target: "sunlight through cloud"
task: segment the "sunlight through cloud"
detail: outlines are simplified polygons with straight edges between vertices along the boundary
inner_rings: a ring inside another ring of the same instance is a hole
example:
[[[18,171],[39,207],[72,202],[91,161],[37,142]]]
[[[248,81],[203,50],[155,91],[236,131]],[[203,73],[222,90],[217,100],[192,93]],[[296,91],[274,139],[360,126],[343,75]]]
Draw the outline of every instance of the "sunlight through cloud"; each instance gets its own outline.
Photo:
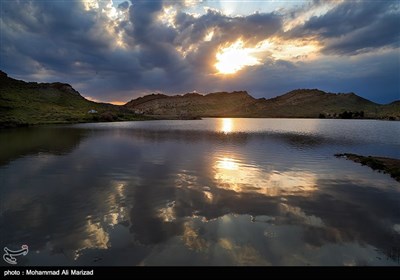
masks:
[[[252,66],[262,64],[257,57],[253,56],[255,51],[254,49],[248,48],[244,48],[244,44],[242,40],[239,40],[234,43],[228,47],[220,49],[216,56],[217,60],[215,66],[219,73],[224,74],[233,74],[247,66]]]

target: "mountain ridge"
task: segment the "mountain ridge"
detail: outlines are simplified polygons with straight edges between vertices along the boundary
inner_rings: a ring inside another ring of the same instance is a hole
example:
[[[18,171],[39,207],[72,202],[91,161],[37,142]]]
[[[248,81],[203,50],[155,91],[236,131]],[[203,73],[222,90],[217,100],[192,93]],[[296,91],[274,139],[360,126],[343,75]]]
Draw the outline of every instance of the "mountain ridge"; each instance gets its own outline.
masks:
[[[196,93],[189,93],[170,96],[162,94],[152,94],[137,98],[127,102],[124,106],[143,114],[155,116],[166,116],[173,118],[185,116],[206,117],[242,117],[311,118],[352,118],[391,119],[396,120],[400,119],[400,101],[395,101],[384,105],[376,103],[359,96],[353,92],[347,93],[328,93],[318,89],[296,89],[279,96],[268,99],[264,98],[254,98],[246,91],[222,92],[209,93],[204,95]]]

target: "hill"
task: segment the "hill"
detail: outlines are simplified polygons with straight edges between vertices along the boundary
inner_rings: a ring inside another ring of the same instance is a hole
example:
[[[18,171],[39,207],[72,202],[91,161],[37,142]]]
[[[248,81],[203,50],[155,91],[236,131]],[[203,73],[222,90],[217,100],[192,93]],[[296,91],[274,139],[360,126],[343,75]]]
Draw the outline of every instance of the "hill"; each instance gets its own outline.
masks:
[[[257,99],[251,96],[245,91],[212,93],[204,95],[193,93],[183,95],[169,96],[158,94],[147,95],[133,100],[124,105],[128,108],[137,112],[158,117],[162,116],[171,118],[182,116],[213,117],[265,117],[288,118],[356,118],[400,119],[400,102],[398,101],[385,105],[378,104],[363,98],[353,93],[341,93],[337,94],[329,93],[316,89],[299,89],[274,98],[268,99],[263,98]]]
[[[245,107],[251,108],[251,107],[257,100],[252,97],[245,91],[238,91],[230,93],[223,92],[211,93],[204,96],[196,93],[189,93],[184,95],[168,96],[160,94],[154,94],[142,97],[131,101],[124,105],[128,108],[133,109],[141,113],[162,117],[175,118],[175,117],[182,118],[193,116],[208,117],[225,117],[242,115],[246,115]]]
[[[87,122],[106,121],[133,120],[144,117],[139,117],[131,111],[122,106],[118,106],[110,104],[92,102],[81,96],[79,92],[72,88],[69,84],[61,83],[47,83],[25,82],[8,77],[6,73],[0,71],[0,127],[8,127],[38,124]]]

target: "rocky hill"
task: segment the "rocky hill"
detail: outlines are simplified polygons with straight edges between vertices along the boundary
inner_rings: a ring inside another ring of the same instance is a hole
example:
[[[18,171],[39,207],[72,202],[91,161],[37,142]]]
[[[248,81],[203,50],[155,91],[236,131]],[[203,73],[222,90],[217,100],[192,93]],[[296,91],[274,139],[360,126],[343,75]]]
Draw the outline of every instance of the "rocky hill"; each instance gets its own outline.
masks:
[[[253,104],[257,102],[257,99],[253,98],[245,91],[238,91],[229,93],[223,92],[211,93],[206,95],[202,95],[195,93],[189,93],[184,95],[168,96],[160,94],[154,94],[138,98],[127,103],[125,106],[138,112],[150,115],[172,117],[185,117],[190,116],[213,117],[217,117],[245,115],[252,112],[246,112],[246,107],[251,108]]]
[[[26,82],[8,77],[6,73],[0,71],[0,128],[37,124],[56,123],[72,123],[77,122],[131,120],[137,119],[138,116],[131,111],[122,106],[117,106],[110,104],[92,102],[81,96],[79,92],[72,88],[69,84],[61,83],[46,83]]]
[[[161,94],[153,94],[135,99],[125,104],[126,107],[139,113],[156,116],[172,117],[187,117],[191,116],[202,117],[266,117],[289,118],[357,118],[400,119],[400,102],[398,101],[385,105],[378,104],[363,98],[353,93],[341,93],[337,94],[329,93],[316,89],[299,89],[274,98],[268,99],[263,98],[257,99],[252,97],[246,91],[228,92],[220,92],[203,95],[195,93],[190,93],[183,95],[169,96]]]

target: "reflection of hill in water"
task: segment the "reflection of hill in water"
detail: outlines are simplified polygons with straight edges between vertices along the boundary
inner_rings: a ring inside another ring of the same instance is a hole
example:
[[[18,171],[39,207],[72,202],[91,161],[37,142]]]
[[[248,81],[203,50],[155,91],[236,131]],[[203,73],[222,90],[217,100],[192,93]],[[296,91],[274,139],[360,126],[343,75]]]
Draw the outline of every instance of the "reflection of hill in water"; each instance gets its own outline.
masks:
[[[35,127],[31,128],[23,128],[6,130],[0,133],[0,165],[4,165],[13,160],[20,157],[40,153],[46,153],[58,155],[67,153],[74,149],[85,136],[85,131],[69,128],[64,128],[60,127],[56,128],[46,127]]]

